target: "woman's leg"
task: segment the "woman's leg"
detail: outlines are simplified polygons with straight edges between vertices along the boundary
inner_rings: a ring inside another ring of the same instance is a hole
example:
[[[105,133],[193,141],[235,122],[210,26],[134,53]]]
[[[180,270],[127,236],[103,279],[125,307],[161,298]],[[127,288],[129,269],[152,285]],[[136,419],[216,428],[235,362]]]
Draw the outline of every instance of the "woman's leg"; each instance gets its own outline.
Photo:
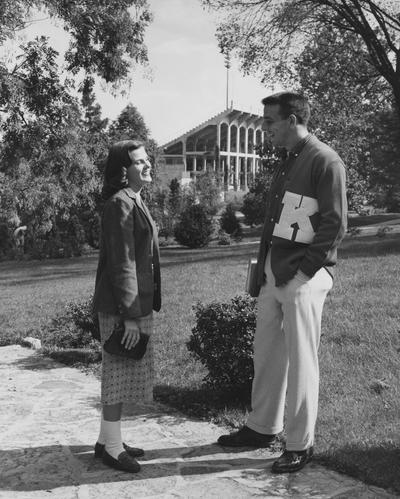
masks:
[[[103,416],[104,420],[113,422],[118,421],[121,419],[122,413],[122,403],[115,403],[117,404],[107,405],[103,405]]]
[[[123,446],[121,431],[122,402],[117,404],[107,405],[103,405],[101,425],[99,438],[99,443],[104,443],[106,452],[115,459],[125,450]],[[105,441],[100,442],[101,437]]]

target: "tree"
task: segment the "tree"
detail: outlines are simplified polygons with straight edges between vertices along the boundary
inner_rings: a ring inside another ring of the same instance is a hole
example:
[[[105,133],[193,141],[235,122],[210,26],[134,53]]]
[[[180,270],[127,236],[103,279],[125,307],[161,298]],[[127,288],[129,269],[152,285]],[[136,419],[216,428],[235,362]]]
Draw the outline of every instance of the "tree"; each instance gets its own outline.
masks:
[[[88,76],[84,81],[81,90],[81,103],[84,113],[83,124],[86,134],[85,141],[87,145],[86,149],[90,158],[102,174],[102,163],[107,154],[109,142],[107,130],[108,122],[108,118],[102,118],[101,107],[96,101],[96,98],[93,89],[94,83],[94,79]]]
[[[2,141],[0,145],[0,192],[1,204],[7,208],[2,214],[3,222],[11,233],[20,224],[27,226],[26,245],[33,251],[43,251],[49,254],[45,247],[54,236],[60,224],[64,226],[66,236],[71,233],[66,220],[81,210],[92,205],[92,195],[99,187],[95,169],[86,152],[79,103],[69,92],[68,82],[62,82],[56,60],[56,52],[48,46],[46,39],[40,38],[23,46],[23,56],[16,71],[3,80],[0,102],[5,112],[5,117],[1,123]],[[61,242],[64,234],[58,234]]]
[[[28,227],[25,240],[27,248],[36,256],[80,253],[80,247],[85,240],[95,244],[97,228],[96,204],[101,186],[102,161],[106,155],[109,139],[106,133],[107,121],[102,119],[100,106],[96,103],[93,91],[94,77],[98,76],[115,85],[128,81],[133,64],[146,64],[147,52],[143,40],[144,32],[151,20],[147,0],[84,0],[80,2],[63,0],[2,0],[0,7],[0,43],[12,38],[32,20],[32,13],[41,9],[51,16],[63,22],[64,29],[70,34],[70,45],[65,55],[66,69],[62,72],[56,61],[58,53],[50,47],[45,37],[39,37],[21,46],[12,63],[0,61],[0,227],[8,240],[16,227],[22,223]],[[82,96],[80,104],[75,95],[75,76],[84,78],[79,88]],[[150,147],[156,148],[153,140]]]
[[[369,172],[369,183],[374,202],[377,206],[385,208],[393,212],[400,212],[400,170],[399,166],[400,148],[400,125],[398,116],[393,110],[387,109],[378,112],[375,116],[375,125],[369,134],[371,157],[373,167]]]
[[[281,150],[274,151],[268,144],[256,145],[256,151],[262,160],[262,167],[250,184],[248,193],[244,196],[241,210],[245,217],[245,223],[251,226],[262,224],[264,221],[268,199],[273,173],[283,159]]]
[[[338,29],[341,34],[348,32],[353,33],[362,40],[366,51],[368,63],[386,80],[391,89],[398,115],[400,116],[400,15],[400,3],[394,0],[287,0],[283,2],[278,0],[202,0],[203,4],[215,9],[228,12],[225,20],[219,25],[218,36],[221,49],[224,53],[236,52],[246,73],[256,72],[262,75],[264,82],[270,82],[274,74],[282,78],[286,76],[288,67],[292,65],[305,43],[318,37],[322,27],[330,26]]]
[[[128,104],[121,112],[117,118],[111,124],[108,132],[110,143],[113,143],[122,140],[126,140],[134,138],[143,142],[147,142],[149,138],[149,131],[145,123],[144,119],[135,106]]]
[[[65,56],[68,71],[76,74],[82,69],[86,75],[98,75],[107,82],[120,82],[128,78],[132,64],[137,63],[142,64],[147,62],[147,51],[144,41],[144,33],[152,18],[147,0],[83,0],[78,2],[65,0],[2,0],[0,7],[0,43],[13,36],[31,22],[30,16],[35,9],[44,9],[51,17],[62,21],[64,29],[70,36],[70,44]]]
[[[206,171],[196,177],[194,181],[191,182],[190,187],[193,193],[193,197],[212,215],[216,214],[221,203],[221,197],[220,178],[214,171]]]
[[[297,86],[310,97],[312,107],[311,128],[340,154],[347,168],[347,184],[350,209],[359,210],[370,196],[368,192],[370,175],[374,166],[372,161],[370,137],[375,127],[377,111],[388,109],[390,91],[389,86],[366,61],[363,42],[351,32],[342,35],[336,28],[326,27],[321,30],[319,37],[305,46],[294,66],[293,86]]]
[[[168,210],[173,223],[177,218],[183,209],[184,197],[181,186],[178,179],[174,177],[171,181],[169,185],[168,204]]]

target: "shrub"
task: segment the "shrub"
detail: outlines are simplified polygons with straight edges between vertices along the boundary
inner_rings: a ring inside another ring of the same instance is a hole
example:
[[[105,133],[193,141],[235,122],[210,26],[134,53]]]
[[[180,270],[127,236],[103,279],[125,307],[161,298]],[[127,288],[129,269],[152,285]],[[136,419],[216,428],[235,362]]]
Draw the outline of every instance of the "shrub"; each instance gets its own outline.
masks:
[[[221,215],[220,221],[220,225],[222,230],[229,234],[233,234],[241,228],[239,220],[236,216],[235,211],[232,204],[229,203]]]
[[[263,200],[261,196],[251,192],[250,192],[245,196],[241,210],[245,217],[244,219],[246,224],[252,226],[261,224],[263,219],[265,216],[265,205],[263,204]]]
[[[92,314],[91,307],[91,300],[78,303],[72,302],[67,305],[64,310],[53,319],[47,327],[42,328],[40,336],[44,347],[55,347],[64,349],[73,348],[90,348],[99,349],[99,342],[93,338],[99,338],[99,328],[97,318]]]
[[[225,191],[224,195],[224,199],[227,204],[231,204],[235,212],[236,211],[241,211],[241,208],[243,204],[243,200],[245,195],[245,191]]]
[[[206,246],[210,242],[213,231],[213,221],[211,216],[208,211],[203,205],[198,204],[196,205],[190,205],[184,209],[174,230],[175,237],[178,243],[191,248],[198,248]]]
[[[243,238],[243,233],[242,228],[239,224],[239,226],[231,235],[232,239],[236,242],[240,242]]]
[[[381,238],[385,237],[389,232],[393,230],[393,227],[391,226],[385,225],[387,226],[380,226],[377,231],[377,236]]]
[[[227,303],[214,302],[204,305],[199,303],[194,306],[196,320],[196,324],[192,331],[187,346],[192,355],[209,370],[204,380],[210,387],[229,389],[233,387],[238,388],[249,387],[253,376],[253,364],[252,360],[253,346],[253,341],[256,323],[256,317],[255,308],[256,300],[247,296],[237,296]]]
[[[230,245],[231,243],[230,236],[226,232],[221,229],[220,229],[218,233],[217,240],[217,244],[222,246],[225,245]]]

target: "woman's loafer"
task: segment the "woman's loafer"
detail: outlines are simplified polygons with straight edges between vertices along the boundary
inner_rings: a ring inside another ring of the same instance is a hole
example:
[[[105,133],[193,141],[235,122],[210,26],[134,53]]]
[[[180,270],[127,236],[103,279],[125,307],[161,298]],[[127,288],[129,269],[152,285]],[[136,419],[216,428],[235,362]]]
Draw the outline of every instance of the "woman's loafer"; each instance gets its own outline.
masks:
[[[123,446],[128,455],[135,458],[136,457],[140,457],[144,455],[144,450],[139,448],[132,447],[124,443],[123,442]],[[97,458],[101,458],[105,449],[105,445],[97,442],[95,445],[94,450],[94,457]]]
[[[138,462],[133,458],[125,451],[119,454],[117,459],[113,458],[105,449],[102,456],[102,460],[104,464],[113,468],[119,470],[132,473],[136,473],[140,471],[141,468]]]
[[[298,471],[302,469],[307,463],[311,461],[313,454],[313,447],[300,451],[293,451],[285,450],[281,456],[273,463],[272,468],[272,472],[277,473],[289,473]]]

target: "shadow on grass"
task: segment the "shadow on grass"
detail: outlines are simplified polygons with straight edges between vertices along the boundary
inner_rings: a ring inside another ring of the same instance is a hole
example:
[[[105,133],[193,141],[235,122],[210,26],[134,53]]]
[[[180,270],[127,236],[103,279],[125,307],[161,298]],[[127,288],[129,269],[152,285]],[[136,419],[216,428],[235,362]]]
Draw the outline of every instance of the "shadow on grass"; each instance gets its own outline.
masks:
[[[50,274],[42,275],[33,275],[28,278],[20,278],[16,277],[11,279],[9,278],[5,283],[8,287],[12,286],[31,285],[37,285],[42,282],[51,282],[70,279],[81,278],[92,278],[94,274],[94,268],[87,268],[86,264],[82,261],[82,267],[86,267],[81,269],[73,270],[66,270],[62,271],[54,267],[54,271]],[[5,281],[6,279],[2,280]]]
[[[100,362],[102,357],[100,349],[99,350],[80,348],[74,348],[59,350],[57,351],[45,348],[42,349],[43,354],[51,358],[56,361],[68,366],[75,366],[84,365],[86,366],[91,364]]]
[[[348,445],[334,450],[334,451],[322,453],[317,456],[318,461],[331,468],[359,479],[369,484],[391,490],[400,494],[400,444],[389,443],[383,443],[378,446],[365,444],[364,446],[356,445]]]
[[[197,249],[173,248],[164,250],[161,254],[161,268],[165,267],[190,263],[230,259],[235,258],[243,260],[243,262],[247,262],[247,259],[251,256],[256,256],[259,242],[253,242],[251,243],[242,245],[219,247],[213,247]]]
[[[12,364],[20,369],[36,371],[41,370],[49,370],[59,368],[64,368],[65,366],[84,367],[93,366],[101,361],[101,352],[91,349],[68,349],[55,351],[44,347],[41,351],[36,351],[33,355],[14,361]]]
[[[243,421],[243,414],[247,412],[250,408],[250,386],[237,388],[233,391],[212,389],[205,386],[201,386],[194,388],[184,388],[176,386],[166,385],[158,385],[154,387],[154,400],[160,402],[176,409],[188,416],[236,427],[241,425]],[[236,412],[237,418],[233,417]],[[226,418],[223,417],[225,412]]]
[[[393,221],[400,221],[400,213],[385,213],[383,214],[371,215],[365,216],[367,215],[361,215],[348,218],[348,227],[360,227],[373,225],[378,224],[382,224]]]

